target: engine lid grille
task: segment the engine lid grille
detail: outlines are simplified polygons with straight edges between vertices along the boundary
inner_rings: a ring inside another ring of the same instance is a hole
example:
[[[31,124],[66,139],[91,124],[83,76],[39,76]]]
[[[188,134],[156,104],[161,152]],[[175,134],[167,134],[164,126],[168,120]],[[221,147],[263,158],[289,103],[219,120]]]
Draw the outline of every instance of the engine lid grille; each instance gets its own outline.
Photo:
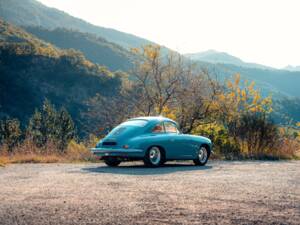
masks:
[[[113,146],[117,145],[117,142],[115,141],[104,141],[102,144],[102,145],[107,146]]]

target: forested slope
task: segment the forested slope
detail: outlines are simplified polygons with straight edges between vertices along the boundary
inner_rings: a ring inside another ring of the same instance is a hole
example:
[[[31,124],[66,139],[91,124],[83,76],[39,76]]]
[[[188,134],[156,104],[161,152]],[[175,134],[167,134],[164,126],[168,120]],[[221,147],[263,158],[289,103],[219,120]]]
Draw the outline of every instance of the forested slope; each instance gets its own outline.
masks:
[[[29,117],[33,113],[35,108],[40,106],[46,97],[48,99],[57,106],[65,106],[80,127],[84,122],[84,118],[81,114],[86,108],[85,101],[97,93],[104,95],[116,95],[120,86],[120,79],[111,72],[105,68],[94,64],[89,61],[79,52],[71,50],[67,51],[59,49],[30,35],[23,30],[0,20],[0,93],[0,117],[7,116],[19,118],[23,123],[27,121]]]

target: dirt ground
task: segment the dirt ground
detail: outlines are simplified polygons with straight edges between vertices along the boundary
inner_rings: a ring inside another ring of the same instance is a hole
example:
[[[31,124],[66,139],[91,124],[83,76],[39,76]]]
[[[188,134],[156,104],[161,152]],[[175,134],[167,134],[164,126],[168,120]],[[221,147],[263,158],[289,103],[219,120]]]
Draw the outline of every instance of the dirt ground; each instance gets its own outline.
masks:
[[[141,163],[125,163],[117,168],[109,168],[102,164],[36,164],[10,165],[0,169],[0,224],[30,224],[34,225],[43,224],[143,224],[300,224],[300,161],[263,162],[259,161],[249,162],[232,162],[214,161],[203,167],[195,167],[190,162],[180,163],[171,162],[161,168],[144,168]]]

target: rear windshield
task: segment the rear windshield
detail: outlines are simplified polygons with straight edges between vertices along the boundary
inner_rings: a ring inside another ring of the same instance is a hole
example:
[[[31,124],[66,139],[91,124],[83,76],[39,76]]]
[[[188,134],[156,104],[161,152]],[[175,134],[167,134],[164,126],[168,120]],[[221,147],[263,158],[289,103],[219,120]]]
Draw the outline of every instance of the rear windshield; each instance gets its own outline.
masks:
[[[144,127],[147,123],[149,121],[145,120],[130,120],[125,122],[121,124],[119,125],[121,126],[131,126]]]

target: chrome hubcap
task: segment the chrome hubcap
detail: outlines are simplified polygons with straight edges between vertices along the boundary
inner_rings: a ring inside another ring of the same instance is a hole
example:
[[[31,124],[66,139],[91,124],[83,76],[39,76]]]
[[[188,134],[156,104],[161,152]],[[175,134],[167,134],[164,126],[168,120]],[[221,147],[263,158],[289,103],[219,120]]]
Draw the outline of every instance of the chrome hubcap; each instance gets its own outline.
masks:
[[[208,156],[207,151],[208,150],[204,147],[201,147],[198,154],[199,161],[202,163],[206,163],[205,162],[207,159],[207,154]]]
[[[149,156],[150,160],[152,164],[157,165],[158,165],[161,159],[161,155],[160,151],[157,147],[153,147],[150,149]]]

